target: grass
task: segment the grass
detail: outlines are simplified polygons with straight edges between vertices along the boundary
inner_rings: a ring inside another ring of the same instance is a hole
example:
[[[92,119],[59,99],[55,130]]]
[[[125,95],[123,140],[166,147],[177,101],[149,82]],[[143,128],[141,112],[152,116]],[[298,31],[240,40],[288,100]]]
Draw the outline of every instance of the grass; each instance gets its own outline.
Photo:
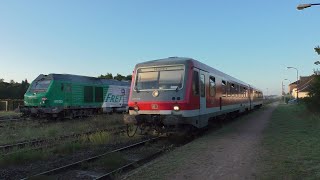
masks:
[[[42,160],[48,158],[48,154],[46,152],[34,151],[27,151],[25,152],[17,152],[13,154],[6,156],[4,156],[0,157],[0,167],[6,167],[9,165],[21,165],[30,162],[38,160]]]
[[[280,105],[273,114],[269,125],[265,131],[262,145],[265,150],[262,157],[260,176],[266,179],[320,179],[320,116],[310,113],[302,103],[298,105]]]
[[[0,111],[0,117],[19,117],[21,114],[14,111]]]
[[[96,117],[92,117],[85,119],[77,119],[71,120],[46,122],[39,120],[40,121],[10,122],[0,123],[0,144],[4,144],[27,140],[38,138],[51,138],[59,136],[67,135],[75,133],[82,133],[90,131],[115,127],[123,125],[123,115],[119,114],[115,114],[111,115],[100,115]]]

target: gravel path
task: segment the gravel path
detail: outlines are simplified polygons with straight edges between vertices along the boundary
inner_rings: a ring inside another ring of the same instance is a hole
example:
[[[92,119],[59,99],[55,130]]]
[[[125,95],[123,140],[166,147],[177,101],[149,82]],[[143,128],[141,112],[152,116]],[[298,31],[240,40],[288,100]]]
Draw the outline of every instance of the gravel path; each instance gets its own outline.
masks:
[[[262,132],[271,116],[277,104],[271,104],[269,107],[253,113],[244,118],[229,125],[217,132],[213,132],[190,143],[154,161],[123,178],[128,179],[198,179],[261,179],[256,175],[257,170],[256,166],[261,149],[259,149],[262,136]]]

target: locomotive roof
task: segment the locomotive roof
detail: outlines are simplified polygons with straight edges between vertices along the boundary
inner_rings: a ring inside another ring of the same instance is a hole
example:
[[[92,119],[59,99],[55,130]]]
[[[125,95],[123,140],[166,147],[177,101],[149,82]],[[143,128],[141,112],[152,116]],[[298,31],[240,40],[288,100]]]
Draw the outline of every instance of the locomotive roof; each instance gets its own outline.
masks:
[[[249,84],[235,78],[222,72],[194,59],[186,57],[170,57],[168,58],[160,59],[143,62],[136,65],[136,68],[148,66],[154,66],[167,65],[180,64],[184,64],[186,65],[191,63],[195,66],[205,71],[211,72],[214,71],[218,75],[222,77],[228,78],[228,80],[243,84],[243,85],[247,85],[256,90],[260,91],[262,91]]]
[[[76,82],[87,83],[93,83],[98,84],[96,83],[112,85],[125,86],[130,86],[131,82],[129,81],[120,81],[112,79],[108,79],[100,78],[85,76],[76,75],[66,74],[51,74],[45,75],[41,74],[35,79],[37,80],[46,79],[50,79],[64,81]]]

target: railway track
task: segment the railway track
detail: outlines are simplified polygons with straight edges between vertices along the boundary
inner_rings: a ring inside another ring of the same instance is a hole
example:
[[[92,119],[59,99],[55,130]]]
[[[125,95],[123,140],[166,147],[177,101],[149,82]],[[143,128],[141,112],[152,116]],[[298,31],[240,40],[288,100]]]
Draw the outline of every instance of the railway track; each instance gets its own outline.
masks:
[[[160,137],[156,137],[145,140],[126,146],[109,151],[92,157],[88,158],[75,162],[61,166],[57,168],[42,172],[22,179],[27,179],[42,178],[47,176],[51,176],[64,172],[66,172],[71,169],[81,165],[81,164],[91,162],[99,159],[109,155],[113,153],[120,152],[139,147],[144,145],[148,143],[156,141],[160,139]],[[132,162],[122,167],[112,171],[105,174],[103,174],[98,177],[94,178],[95,179],[104,179],[112,176],[113,173],[118,171],[121,170],[132,168],[135,164],[140,163],[148,158],[143,158],[137,161],[133,162]],[[157,155],[158,155],[163,151],[159,151],[150,156],[149,154],[148,159],[149,159],[156,156]]]
[[[24,118],[18,117],[0,117],[0,122],[5,122],[16,121],[20,121],[24,120]]]
[[[85,135],[89,135],[100,132],[111,132],[118,133],[125,132],[126,128],[125,126],[120,126],[122,127],[110,128],[99,130],[91,131],[83,133],[73,134],[62,136],[54,138],[46,139],[36,139],[19,142],[12,144],[6,144],[0,145],[0,152],[5,153],[7,153],[14,149],[21,149],[27,147],[40,147],[64,140],[77,138],[81,137]]]

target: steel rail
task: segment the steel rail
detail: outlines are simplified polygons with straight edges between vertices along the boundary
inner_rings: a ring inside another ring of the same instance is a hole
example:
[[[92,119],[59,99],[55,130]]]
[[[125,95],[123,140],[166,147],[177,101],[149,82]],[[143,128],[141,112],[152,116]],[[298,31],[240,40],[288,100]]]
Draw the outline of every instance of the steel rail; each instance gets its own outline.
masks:
[[[29,177],[23,178],[23,180],[30,179],[40,176],[53,174],[70,168],[78,165],[84,162],[89,162],[105,156],[115,152],[119,152],[125,150],[142,145],[148,142],[150,142],[159,139],[159,137],[155,137],[155,138],[148,139],[137,143],[135,143],[131,145],[123,147],[98,155],[88,158],[82,160],[66,165],[50,170],[40,173],[33,175]]]
[[[137,167],[136,165],[140,166],[139,167],[143,164],[152,160],[156,158],[161,155],[164,151],[166,149],[161,149],[163,150],[157,151],[157,152],[150,155],[146,157],[142,158],[141,159],[125,165],[117,169],[100,176],[96,178],[95,179],[95,180],[106,179],[113,179],[112,176],[113,174],[117,172],[121,172],[136,169]],[[140,163],[141,165],[139,165]]]

